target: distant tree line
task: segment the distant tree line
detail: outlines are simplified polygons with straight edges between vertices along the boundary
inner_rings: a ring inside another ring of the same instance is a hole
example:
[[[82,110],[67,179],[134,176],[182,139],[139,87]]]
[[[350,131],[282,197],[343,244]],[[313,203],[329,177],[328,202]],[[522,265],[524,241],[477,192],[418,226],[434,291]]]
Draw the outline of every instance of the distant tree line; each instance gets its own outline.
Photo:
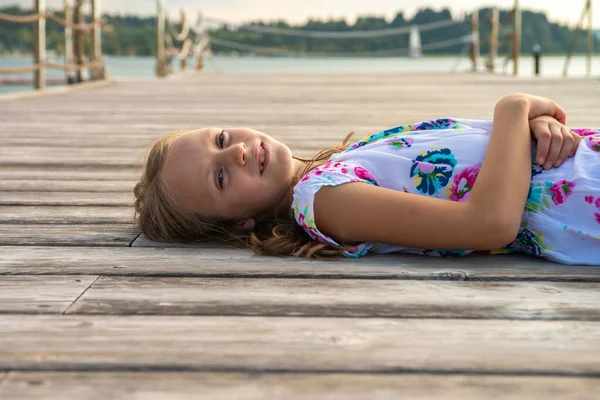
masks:
[[[317,39],[259,33],[234,27],[223,26],[210,32],[213,37],[254,46],[271,47],[303,52],[358,52],[407,48],[409,39],[407,34],[369,39]],[[156,17],[124,16],[105,14],[103,18],[109,23],[103,30],[102,39],[103,53],[111,55],[153,55],[156,51]],[[384,18],[376,16],[361,16],[351,25],[343,19],[332,19],[325,21],[309,19],[305,24],[291,25],[284,21],[266,23],[257,21],[252,24],[270,27],[345,32],[396,28],[451,19],[450,9],[438,11],[426,8],[420,10],[410,19],[406,19],[403,12],[398,12],[393,20],[389,22]],[[545,54],[563,54],[568,51],[573,35],[573,28],[549,22],[544,13],[522,11],[522,53],[531,53],[534,44],[539,44]],[[14,24],[0,20],[0,50],[31,52],[33,47],[33,24]],[[422,45],[460,37],[471,32],[470,23],[466,20],[450,26],[420,33]],[[512,42],[508,35],[512,30],[512,23],[508,10],[500,10],[499,54],[506,54],[512,50]],[[64,52],[64,31],[62,27],[48,19],[46,36],[47,48],[60,53]],[[485,54],[489,49],[490,21],[490,8],[479,9],[481,52]],[[456,54],[465,48],[463,43],[452,46],[424,52],[428,54]],[[24,15],[32,12],[16,6],[0,7],[0,12],[15,15]],[[212,49],[215,54],[226,54],[242,51],[213,44]],[[586,51],[586,39],[580,31],[580,38],[575,52],[582,53]],[[595,50],[600,50],[600,39],[596,37],[594,46]],[[56,10],[57,15],[63,16],[62,12]]]

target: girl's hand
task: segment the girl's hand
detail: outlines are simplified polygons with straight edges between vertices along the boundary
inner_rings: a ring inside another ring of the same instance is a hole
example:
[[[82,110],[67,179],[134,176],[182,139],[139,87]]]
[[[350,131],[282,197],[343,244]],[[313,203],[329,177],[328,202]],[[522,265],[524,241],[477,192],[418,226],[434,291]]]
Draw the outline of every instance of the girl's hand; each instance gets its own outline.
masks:
[[[529,108],[529,120],[544,115],[552,117],[560,123],[566,126],[566,120],[567,114],[557,103],[550,99],[538,96],[521,93],[517,93],[513,96],[523,97],[527,100]]]
[[[569,157],[574,155],[581,140],[581,137],[570,130],[562,123],[553,117],[546,115],[541,115],[530,120],[529,123],[531,134],[537,141],[537,145],[536,163],[543,166],[545,169],[549,169],[553,166],[558,167]]]

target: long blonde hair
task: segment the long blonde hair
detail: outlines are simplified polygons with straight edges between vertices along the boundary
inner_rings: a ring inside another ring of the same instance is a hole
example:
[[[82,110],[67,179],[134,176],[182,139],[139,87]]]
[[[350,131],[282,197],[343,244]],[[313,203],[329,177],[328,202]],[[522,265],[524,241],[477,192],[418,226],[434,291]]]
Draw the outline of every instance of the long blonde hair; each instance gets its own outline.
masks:
[[[168,153],[174,140],[186,131],[177,131],[163,137],[153,143],[148,154],[146,164],[139,181],[134,187],[136,224],[141,232],[152,240],[163,242],[219,242],[241,247],[249,247],[258,255],[281,255],[311,258],[331,258],[341,256],[343,251],[350,247],[345,245],[338,247],[313,241],[295,220],[290,206],[286,214],[264,220],[257,220],[255,228],[251,233],[241,231],[234,221],[223,220],[198,214],[178,206],[168,194],[161,178],[161,173]],[[296,159],[307,163],[302,176],[326,162],[332,154],[343,151],[348,147],[353,133],[349,133],[340,144],[329,149],[321,151],[311,159],[292,156]],[[297,182],[293,181],[290,191]]]

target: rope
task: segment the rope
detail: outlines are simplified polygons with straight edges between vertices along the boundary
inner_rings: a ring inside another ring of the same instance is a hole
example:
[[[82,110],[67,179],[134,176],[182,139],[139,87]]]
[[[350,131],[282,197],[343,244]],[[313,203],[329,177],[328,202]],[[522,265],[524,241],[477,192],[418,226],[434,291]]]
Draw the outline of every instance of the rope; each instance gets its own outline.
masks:
[[[76,24],[69,22],[65,19],[60,17],[53,12],[49,10],[43,13],[35,14],[24,16],[12,16],[4,13],[0,13],[0,19],[8,22],[17,23],[30,23],[35,22],[43,18],[48,18],[52,20],[58,24],[64,27],[68,27],[74,30],[80,30],[85,31],[90,30],[99,25],[105,25],[106,21],[101,20],[92,22],[85,24]]]
[[[208,37],[209,36],[203,36],[199,42],[195,44],[194,51],[194,52],[196,55],[200,53],[205,50],[208,45],[210,40]]]
[[[65,64],[49,63],[45,63],[46,68],[51,68],[58,69],[64,71],[70,72],[74,70],[79,71],[91,68],[101,63],[102,59],[96,59],[80,65],[74,64]]]
[[[357,56],[381,56],[388,55],[388,56],[405,54],[409,53],[410,48],[406,48],[360,52],[302,52],[283,49],[255,46],[215,38],[211,37],[211,43],[227,47],[251,51],[257,53],[263,53],[275,55],[281,54],[286,55],[317,57],[342,56],[340,57]],[[421,46],[421,50],[429,50],[447,47],[457,44],[471,42],[473,36],[469,34],[456,38]]]
[[[188,36],[190,29],[190,25],[186,17],[187,13],[183,10],[181,10],[181,15],[182,31],[179,33],[177,33],[167,15],[166,15],[167,26],[172,35],[176,40],[180,42],[184,40]]]
[[[186,39],[182,46],[181,50],[179,52],[176,56],[177,59],[182,60],[186,59],[188,57],[192,44],[192,40],[188,38],[189,39]]]
[[[0,20],[1,20],[13,23],[28,23],[35,22],[41,18],[45,17],[46,13],[33,14],[29,15],[21,16],[15,16],[3,13],[0,13]]]
[[[197,35],[199,34],[203,34],[205,30],[204,18],[202,13],[203,12],[199,11],[197,13],[196,26],[190,28],[193,33]]]
[[[31,72],[38,70],[44,67],[58,69],[64,71],[78,71],[96,66],[96,65],[101,63],[102,59],[96,59],[80,65],[74,64],[61,64],[46,62],[36,64],[28,66],[11,68],[0,68],[0,74],[17,74]]]
[[[307,31],[303,30],[269,27],[265,27],[258,25],[242,25],[237,28],[241,30],[248,30],[261,33],[277,34],[289,36],[335,39],[362,38],[370,38],[390,36],[410,33],[410,30],[415,26],[422,32],[465,22],[461,20],[444,20],[421,25],[417,25],[399,28],[392,28],[379,30],[365,31],[333,32],[323,31]],[[219,23],[226,25],[232,25],[218,20],[209,18],[207,21]]]
[[[17,74],[29,72],[32,72],[40,69],[42,64],[39,63],[34,65],[22,67],[8,68],[0,68],[0,74]]]
[[[48,17],[61,26],[70,28],[74,30],[88,31],[99,25],[104,25],[107,23],[101,20],[95,21],[85,24],[75,24],[68,21],[60,17],[50,11],[46,13]]]

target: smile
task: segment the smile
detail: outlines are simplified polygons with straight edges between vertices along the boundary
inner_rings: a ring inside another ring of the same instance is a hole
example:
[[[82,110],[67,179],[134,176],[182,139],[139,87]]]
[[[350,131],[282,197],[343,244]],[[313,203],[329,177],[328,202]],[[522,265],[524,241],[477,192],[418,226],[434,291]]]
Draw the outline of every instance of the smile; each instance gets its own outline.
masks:
[[[257,150],[258,155],[257,160],[258,167],[260,175],[262,175],[265,169],[268,164],[268,148],[262,143],[260,143]]]

